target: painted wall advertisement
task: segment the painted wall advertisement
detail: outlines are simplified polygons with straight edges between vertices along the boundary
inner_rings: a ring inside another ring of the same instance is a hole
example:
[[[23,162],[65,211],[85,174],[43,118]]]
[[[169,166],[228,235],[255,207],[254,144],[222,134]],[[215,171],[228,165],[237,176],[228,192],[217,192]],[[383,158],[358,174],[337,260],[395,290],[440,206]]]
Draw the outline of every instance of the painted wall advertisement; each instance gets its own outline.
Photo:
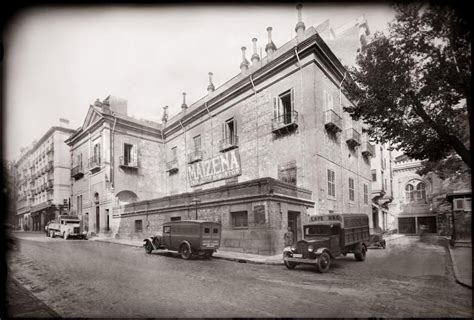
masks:
[[[237,148],[229,151],[219,154],[211,158],[188,165],[187,168],[188,176],[191,186],[196,186],[236,176],[241,174],[241,168],[240,155]]]

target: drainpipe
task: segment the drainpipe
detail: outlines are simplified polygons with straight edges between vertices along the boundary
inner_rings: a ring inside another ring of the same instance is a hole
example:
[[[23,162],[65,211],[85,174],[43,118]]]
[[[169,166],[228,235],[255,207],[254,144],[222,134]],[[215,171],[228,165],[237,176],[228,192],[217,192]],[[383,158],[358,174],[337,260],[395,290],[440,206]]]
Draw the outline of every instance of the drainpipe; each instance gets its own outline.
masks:
[[[111,185],[114,189],[115,187],[114,182],[114,134],[116,123],[117,118],[115,113],[113,111],[112,115],[114,116],[114,124],[112,129],[111,138],[111,162],[110,179]]]
[[[261,177],[260,176],[259,167],[259,147],[258,140],[259,142],[258,131],[258,115],[257,96],[257,91],[254,84],[252,77],[252,75],[249,76],[249,77],[255,96],[255,101],[256,121],[256,160],[257,174],[257,178]]]

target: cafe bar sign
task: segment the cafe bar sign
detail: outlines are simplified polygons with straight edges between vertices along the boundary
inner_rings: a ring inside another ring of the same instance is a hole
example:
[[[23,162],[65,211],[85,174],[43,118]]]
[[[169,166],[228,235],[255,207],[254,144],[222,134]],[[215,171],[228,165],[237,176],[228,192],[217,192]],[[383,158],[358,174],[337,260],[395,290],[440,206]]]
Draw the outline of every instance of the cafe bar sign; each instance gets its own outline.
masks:
[[[219,154],[211,158],[188,165],[187,168],[188,176],[191,186],[196,186],[240,175],[241,173],[241,164],[238,149],[232,149],[232,150]]]

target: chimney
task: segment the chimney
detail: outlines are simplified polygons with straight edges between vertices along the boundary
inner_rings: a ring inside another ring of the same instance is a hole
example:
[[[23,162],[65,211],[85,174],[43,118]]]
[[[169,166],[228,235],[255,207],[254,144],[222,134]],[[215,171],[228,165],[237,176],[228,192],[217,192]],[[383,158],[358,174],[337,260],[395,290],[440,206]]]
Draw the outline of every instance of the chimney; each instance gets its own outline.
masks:
[[[268,37],[268,42],[265,48],[265,50],[269,59],[272,59],[274,51],[276,51],[276,47],[272,40],[271,31],[272,33],[272,27],[267,27]]]
[[[183,102],[181,106],[181,107],[183,111],[187,109],[188,107],[185,100],[186,94],[185,92],[181,93],[183,94]]]
[[[242,52],[242,61],[240,65],[240,67],[242,74],[245,73],[246,70],[248,70],[249,63],[245,56],[246,47],[243,47],[241,48]]]
[[[162,121],[164,125],[166,125],[168,118],[168,111],[167,113],[168,106],[164,106],[166,107],[163,107],[163,112]]]
[[[253,38],[252,40],[253,44],[253,52],[254,52],[251,58],[252,63],[253,65],[257,64],[260,60],[260,58],[257,52],[257,38]]]
[[[297,37],[300,38],[304,35],[305,27],[305,25],[303,21],[302,20],[302,4],[298,4],[296,7],[296,8],[298,12],[298,22],[296,25],[295,30],[297,34]]]
[[[214,85],[212,81],[212,79],[213,73],[211,72],[208,73],[209,77],[209,84],[207,88],[208,94],[211,94],[215,89]]]

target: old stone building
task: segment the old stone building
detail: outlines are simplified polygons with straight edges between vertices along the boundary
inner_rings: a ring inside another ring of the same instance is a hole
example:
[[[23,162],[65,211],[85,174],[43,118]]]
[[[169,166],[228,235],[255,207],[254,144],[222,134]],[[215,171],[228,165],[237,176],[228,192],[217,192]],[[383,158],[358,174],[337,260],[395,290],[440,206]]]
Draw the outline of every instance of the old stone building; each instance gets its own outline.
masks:
[[[453,177],[443,180],[434,173],[430,173],[424,176],[417,175],[416,171],[422,168],[422,164],[420,160],[414,160],[409,158],[405,155],[401,155],[395,158],[393,169],[393,185],[394,201],[389,204],[390,211],[396,218],[394,227],[400,233],[406,234],[437,233],[443,235],[451,235],[452,230],[452,205],[448,203],[447,197],[451,199],[456,198],[456,194],[461,194],[462,205],[458,211],[469,212],[468,216],[470,216],[470,204],[471,198],[469,194],[471,189],[470,176]]]
[[[340,91],[343,80],[348,81],[345,68],[313,27],[306,29],[299,10],[295,38],[277,48],[271,37],[272,29],[268,28],[268,41],[265,47],[266,57],[260,57],[256,50],[257,39],[253,39],[253,52],[250,63],[246,57],[246,48],[242,47],[241,72],[218,88],[214,87],[211,73],[208,88],[208,95],[188,106],[184,94],[181,113],[169,118],[164,115],[162,154],[166,167],[156,167],[156,174],[162,178],[158,191],[168,195],[163,198],[136,202],[122,206],[113,215],[118,222],[117,236],[133,236],[156,232],[160,222],[173,219],[204,218],[219,221],[223,224],[223,245],[225,249],[267,254],[279,253],[283,245],[283,234],[289,226],[293,228],[296,240],[302,238],[302,227],[309,215],[337,213],[367,213],[372,220],[370,160],[374,150],[363,130],[363,124],[352,120],[342,107],[351,104]]]
[[[160,147],[163,143],[161,129],[161,125],[150,121],[138,120],[127,115],[127,101],[110,95],[102,101],[98,100],[90,106],[82,126],[73,133],[66,141],[70,148],[70,155],[67,163],[71,168],[70,183],[71,213],[80,217],[85,231],[96,233],[109,233],[112,229],[114,207],[144,199],[149,199],[165,195],[165,189],[163,185],[164,163]]]
[[[60,119],[60,126],[51,127],[38,141],[33,143],[29,148],[25,149],[19,160],[16,162],[18,195],[17,202],[17,214],[19,227],[24,230],[43,231],[45,224],[63,212],[67,211],[69,206],[70,175],[69,148],[64,142],[74,130],[68,128],[69,121],[64,119]]]

